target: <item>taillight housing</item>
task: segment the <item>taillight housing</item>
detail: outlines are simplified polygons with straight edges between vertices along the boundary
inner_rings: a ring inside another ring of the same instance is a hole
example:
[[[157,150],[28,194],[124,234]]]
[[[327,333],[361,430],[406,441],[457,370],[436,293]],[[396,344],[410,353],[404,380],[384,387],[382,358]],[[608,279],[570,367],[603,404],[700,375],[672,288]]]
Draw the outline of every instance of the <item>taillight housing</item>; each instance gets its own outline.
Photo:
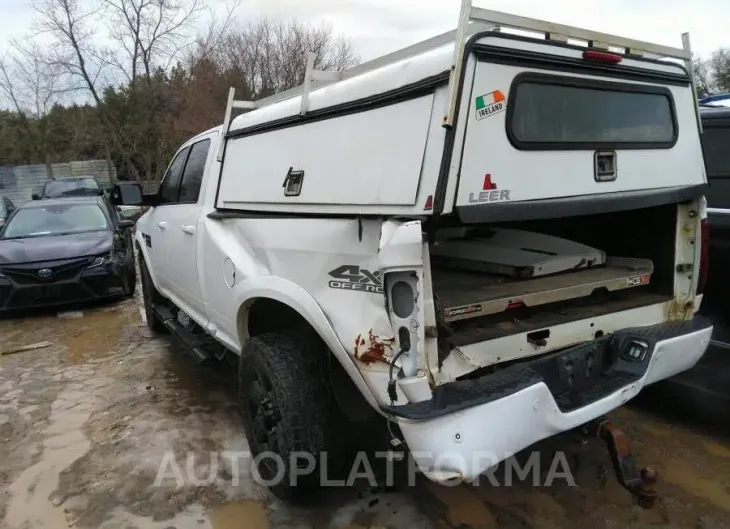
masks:
[[[700,235],[700,258],[699,269],[696,293],[701,294],[703,293],[706,285],[709,271],[709,223],[707,218],[705,218],[700,221],[701,234]]]

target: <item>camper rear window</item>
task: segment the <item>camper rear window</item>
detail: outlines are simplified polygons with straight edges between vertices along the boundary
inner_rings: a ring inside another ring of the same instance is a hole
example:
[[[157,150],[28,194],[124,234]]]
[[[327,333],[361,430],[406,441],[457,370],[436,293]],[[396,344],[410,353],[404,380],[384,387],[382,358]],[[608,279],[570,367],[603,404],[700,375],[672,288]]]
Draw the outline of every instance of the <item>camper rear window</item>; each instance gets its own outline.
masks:
[[[669,90],[662,87],[608,82],[579,78],[528,73],[517,76],[512,85],[508,102],[507,123],[507,133],[512,144],[519,149],[528,150],[602,149],[606,148],[643,149],[670,148],[677,142],[677,127],[673,101]]]

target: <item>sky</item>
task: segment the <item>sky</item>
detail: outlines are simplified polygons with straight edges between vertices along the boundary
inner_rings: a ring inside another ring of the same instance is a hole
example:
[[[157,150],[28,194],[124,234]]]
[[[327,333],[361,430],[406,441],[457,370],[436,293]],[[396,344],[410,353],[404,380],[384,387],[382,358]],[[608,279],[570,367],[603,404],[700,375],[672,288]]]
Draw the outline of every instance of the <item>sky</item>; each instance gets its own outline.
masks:
[[[475,6],[507,12],[672,46],[681,47],[681,34],[688,30],[691,35],[693,51],[706,56],[720,46],[730,46],[730,0],[472,0]],[[294,17],[307,21],[327,20],[332,23],[335,29],[351,38],[363,59],[370,59],[456,27],[461,0],[247,0],[242,5],[242,14]]]
[[[730,31],[726,31],[730,18],[730,0],[472,0],[476,6],[522,15],[677,47],[681,47],[681,33],[687,31],[691,34],[693,51],[706,57],[719,46],[730,47]],[[236,16],[243,21],[264,16],[318,23],[324,20],[332,24],[335,31],[349,37],[363,60],[367,60],[454,28],[457,22],[460,0],[242,0]],[[33,8],[30,0],[0,0],[0,52],[6,47],[9,40],[32,31]],[[205,0],[212,9],[222,13],[228,0]]]

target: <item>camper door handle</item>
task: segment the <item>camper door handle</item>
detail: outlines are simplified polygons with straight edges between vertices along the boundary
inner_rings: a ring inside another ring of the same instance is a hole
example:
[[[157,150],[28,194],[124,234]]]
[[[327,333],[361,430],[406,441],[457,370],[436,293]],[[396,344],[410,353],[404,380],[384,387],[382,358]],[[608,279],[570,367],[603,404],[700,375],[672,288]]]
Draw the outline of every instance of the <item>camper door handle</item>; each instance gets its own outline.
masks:
[[[195,226],[193,225],[185,225],[181,226],[181,229],[184,233],[192,235],[195,233]]]
[[[163,230],[167,228],[168,227],[168,223],[163,221],[157,223],[158,228],[162,229]]]
[[[284,189],[284,196],[299,196],[302,188],[304,175],[304,170],[296,170],[292,167],[290,167],[286,175],[282,186]]]

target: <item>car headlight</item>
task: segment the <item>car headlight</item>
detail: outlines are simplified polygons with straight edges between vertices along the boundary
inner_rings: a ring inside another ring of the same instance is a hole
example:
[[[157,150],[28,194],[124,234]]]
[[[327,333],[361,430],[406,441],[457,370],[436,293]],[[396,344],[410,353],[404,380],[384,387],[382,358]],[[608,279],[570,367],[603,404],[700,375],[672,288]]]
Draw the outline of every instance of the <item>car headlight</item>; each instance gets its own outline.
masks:
[[[91,268],[101,266],[107,264],[111,261],[111,252],[97,256],[91,263],[87,268]]]

